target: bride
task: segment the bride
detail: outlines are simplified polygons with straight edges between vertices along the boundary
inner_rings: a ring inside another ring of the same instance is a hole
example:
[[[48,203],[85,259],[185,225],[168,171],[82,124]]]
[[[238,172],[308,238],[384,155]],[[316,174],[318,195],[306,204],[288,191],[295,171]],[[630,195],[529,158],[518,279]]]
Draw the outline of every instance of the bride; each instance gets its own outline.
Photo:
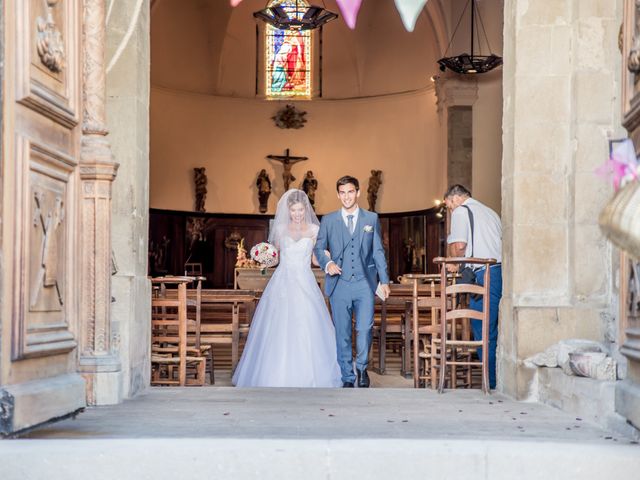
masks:
[[[264,291],[253,318],[244,351],[232,379],[233,384],[239,387],[338,387],[342,386],[340,369],[337,362],[335,330],[324,299],[311,269],[312,251],[319,228],[318,220],[305,193],[301,190],[291,189],[285,193],[278,203],[275,219],[268,240],[280,251],[280,263]]]

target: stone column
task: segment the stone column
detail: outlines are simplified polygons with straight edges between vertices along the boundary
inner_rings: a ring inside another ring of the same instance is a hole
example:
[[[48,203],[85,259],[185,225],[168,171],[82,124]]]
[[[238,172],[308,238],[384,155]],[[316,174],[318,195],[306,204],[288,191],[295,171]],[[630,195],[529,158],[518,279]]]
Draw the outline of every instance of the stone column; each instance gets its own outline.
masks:
[[[442,135],[442,146],[441,158],[447,158],[447,167],[444,180],[444,184],[448,186],[452,183],[465,183],[467,188],[472,189],[471,178],[472,154],[470,144],[467,152],[461,151],[460,145],[456,145],[454,140],[465,130],[473,131],[472,118],[472,108],[478,98],[478,84],[475,76],[465,77],[449,74],[444,74],[436,79],[436,89],[437,103]],[[469,155],[468,164],[468,170],[459,165],[461,157]],[[459,111],[454,114],[451,109],[460,108],[468,107],[470,111],[466,112]],[[454,125],[461,120],[468,121],[469,125]],[[466,182],[463,177],[469,178]]]
[[[115,162],[106,136],[108,132],[105,122],[106,65],[105,60],[105,0],[84,0],[83,44],[84,48],[83,97],[83,114],[80,175],[81,179],[81,241],[80,344],[79,370],[87,382],[87,404],[92,405],[103,405],[117,403],[121,400],[121,362],[111,349],[111,323],[110,314],[111,290],[111,187],[119,165]]]
[[[107,55],[108,61],[107,82],[107,122],[111,147],[120,165],[117,178],[113,184],[112,217],[112,245],[117,271],[112,278],[112,303],[111,308],[113,347],[117,351],[122,364],[123,397],[128,398],[141,392],[150,385],[151,286],[147,274],[149,215],[149,140],[150,62],[150,9],[147,1],[138,12],[138,0],[117,0],[107,26]]]
[[[614,351],[612,253],[597,224],[598,214],[611,195],[611,186],[593,173],[608,157],[608,138],[624,136],[620,123],[619,93],[620,58],[617,54],[617,39],[620,22],[620,1],[596,0],[585,2],[580,0],[528,1],[506,0],[504,8],[504,84],[502,210],[504,256],[499,345],[499,385],[505,392],[520,398],[536,395],[535,370],[526,368],[522,360],[564,339],[580,338],[604,342]]]

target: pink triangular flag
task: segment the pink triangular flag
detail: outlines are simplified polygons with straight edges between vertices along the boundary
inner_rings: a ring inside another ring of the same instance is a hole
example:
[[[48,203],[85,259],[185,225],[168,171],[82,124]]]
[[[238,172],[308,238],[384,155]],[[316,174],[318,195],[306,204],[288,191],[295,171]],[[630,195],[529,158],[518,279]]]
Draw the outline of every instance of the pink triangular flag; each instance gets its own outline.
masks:
[[[409,32],[413,31],[418,17],[428,0],[395,0],[395,4],[398,11],[399,12],[406,30]]]
[[[621,141],[612,141],[611,153],[606,163],[597,169],[596,172],[600,177],[610,177],[613,181],[614,189],[617,191],[628,182],[636,180],[640,177],[639,163],[635,153],[635,148],[631,139],[625,139]]]
[[[240,4],[242,0],[230,0],[230,3],[232,7],[235,7]]]
[[[337,3],[346,23],[351,30],[355,29],[358,12],[360,8],[362,0],[336,0]]]

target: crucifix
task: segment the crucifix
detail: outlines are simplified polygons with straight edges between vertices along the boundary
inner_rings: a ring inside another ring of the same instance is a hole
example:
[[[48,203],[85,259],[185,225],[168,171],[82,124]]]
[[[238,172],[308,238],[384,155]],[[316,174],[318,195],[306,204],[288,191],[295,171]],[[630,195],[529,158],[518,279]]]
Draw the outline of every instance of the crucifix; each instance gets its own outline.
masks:
[[[289,190],[290,183],[296,180],[294,176],[292,175],[291,170],[292,165],[300,161],[308,160],[308,157],[304,156],[290,156],[290,150],[291,149],[287,148],[284,156],[276,155],[268,155],[266,158],[281,162],[284,168],[283,177],[285,191]]]

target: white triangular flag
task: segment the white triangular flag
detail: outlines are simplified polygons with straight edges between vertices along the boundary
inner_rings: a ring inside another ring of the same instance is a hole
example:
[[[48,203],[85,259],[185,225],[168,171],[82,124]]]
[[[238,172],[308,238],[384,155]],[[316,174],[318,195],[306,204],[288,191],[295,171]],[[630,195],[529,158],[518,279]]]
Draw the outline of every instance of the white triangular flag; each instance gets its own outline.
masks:
[[[428,0],[395,0],[395,4],[398,11],[399,12],[406,30],[409,32],[413,31],[418,17]]]

